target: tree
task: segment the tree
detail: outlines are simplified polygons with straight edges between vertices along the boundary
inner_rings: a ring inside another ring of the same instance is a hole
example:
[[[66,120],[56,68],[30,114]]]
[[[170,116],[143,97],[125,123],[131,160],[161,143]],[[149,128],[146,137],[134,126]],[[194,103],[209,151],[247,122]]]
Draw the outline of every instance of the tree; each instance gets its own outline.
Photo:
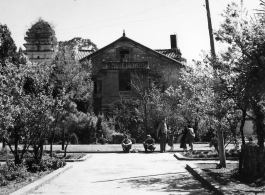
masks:
[[[33,146],[35,160],[38,162],[42,157],[43,144],[45,139],[50,136],[51,129],[55,127],[56,116],[61,110],[64,103],[63,96],[58,96],[57,98],[53,98],[52,93],[52,88],[49,84],[49,79],[52,70],[51,66],[44,64],[40,66],[36,65],[20,65],[18,66],[8,62],[5,67],[1,66],[0,89],[1,93],[0,100],[2,105],[0,109],[1,119],[1,133],[3,134],[8,145],[15,158],[15,163],[20,164],[30,146]],[[32,91],[26,91],[24,87],[28,79],[32,79]],[[23,141],[23,147],[21,150],[18,146],[20,141]],[[14,142],[14,147],[11,146]]]
[[[263,38],[265,34],[264,27],[264,15],[257,15],[254,19],[249,17],[244,9],[242,13],[238,5],[234,3],[228,6],[224,14],[224,21],[221,25],[220,29],[216,32],[216,40],[221,42],[227,45],[227,50],[221,53],[219,63],[215,63],[218,72],[230,71],[229,72],[232,82],[231,84],[240,90],[237,94],[243,97],[236,99],[243,101],[242,107],[244,111],[248,109],[252,111],[251,117],[254,119],[256,125],[256,129],[258,140],[258,144],[262,149],[264,146],[265,131],[264,124],[265,115],[263,106],[265,91],[264,87],[265,81],[264,75],[265,71],[264,61],[265,49],[264,50],[265,42]],[[241,112],[245,115],[247,113]]]
[[[7,25],[2,25],[0,22],[0,64],[5,65],[6,63],[5,61],[7,60],[12,61],[12,57],[14,57],[16,50],[16,46],[13,39],[12,39],[10,30],[8,29]]]

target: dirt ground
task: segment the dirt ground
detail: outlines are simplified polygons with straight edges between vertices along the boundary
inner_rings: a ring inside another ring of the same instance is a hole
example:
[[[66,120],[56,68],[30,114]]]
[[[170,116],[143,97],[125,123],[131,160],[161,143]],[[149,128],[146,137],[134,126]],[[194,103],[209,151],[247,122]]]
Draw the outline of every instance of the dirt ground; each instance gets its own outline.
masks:
[[[265,194],[265,178],[263,179],[259,179],[253,180],[251,181],[243,177],[238,176],[237,172],[238,168],[238,164],[227,164],[227,168],[223,169],[216,168],[217,164],[213,163],[209,163],[205,164],[198,163],[197,166],[201,168],[204,171],[211,177],[216,181],[227,188],[232,192],[236,194],[243,194],[241,195],[250,194],[259,194],[257,195]]]

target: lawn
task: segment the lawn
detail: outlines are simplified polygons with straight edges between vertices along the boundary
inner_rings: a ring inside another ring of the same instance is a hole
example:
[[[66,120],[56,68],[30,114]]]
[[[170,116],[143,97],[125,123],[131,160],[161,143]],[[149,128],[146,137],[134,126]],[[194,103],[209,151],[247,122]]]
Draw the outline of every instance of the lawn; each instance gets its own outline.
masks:
[[[246,194],[255,194],[264,193],[265,191],[265,178],[263,179],[254,179],[250,180],[246,177],[241,176],[241,178],[238,174],[238,164],[236,163],[227,164],[227,167],[224,169],[217,168],[217,164],[215,163],[207,163],[203,164],[198,162],[197,166],[201,169],[216,181],[227,188],[233,193],[245,195]]]

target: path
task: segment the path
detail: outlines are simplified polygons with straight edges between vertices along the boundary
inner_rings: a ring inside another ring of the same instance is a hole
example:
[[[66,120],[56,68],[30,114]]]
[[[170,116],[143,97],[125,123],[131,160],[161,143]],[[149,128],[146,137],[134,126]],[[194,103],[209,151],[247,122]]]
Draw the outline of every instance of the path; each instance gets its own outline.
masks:
[[[212,194],[202,187],[199,182],[194,179],[185,169],[185,162],[178,161],[174,158],[172,153],[159,153],[147,154],[141,153],[121,154],[114,153],[110,154],[92,154],[90,158],[83,162],[75,162],[73,168],[67,171],[53,180],[50,183],[43,186],[31,194],[55,195],[60,194],[73,194],[112,195],[131,195],[129,194],[137,195],[174,194],[178,194],[203,195]]]

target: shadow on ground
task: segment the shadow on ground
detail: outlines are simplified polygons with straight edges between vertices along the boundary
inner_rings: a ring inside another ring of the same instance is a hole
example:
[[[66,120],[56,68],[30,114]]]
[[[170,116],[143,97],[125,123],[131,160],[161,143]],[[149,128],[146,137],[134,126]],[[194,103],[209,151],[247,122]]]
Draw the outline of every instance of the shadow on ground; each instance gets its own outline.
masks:
[[[199,182],[195,181],[193,177],[189,175],[185,174],[177,174],[173,175],[167,175],[152,177],[148,177],[133,179],[127,180],[120,183],[130,183],[130,184],[132,188],[137,188],[144,189],[148,191],[154,191],[167,192],[170,194],[174,194],[176,193],[181,194],[183,193],[191,195],[209,195],[214,193],[210,191],[203,187]]]

